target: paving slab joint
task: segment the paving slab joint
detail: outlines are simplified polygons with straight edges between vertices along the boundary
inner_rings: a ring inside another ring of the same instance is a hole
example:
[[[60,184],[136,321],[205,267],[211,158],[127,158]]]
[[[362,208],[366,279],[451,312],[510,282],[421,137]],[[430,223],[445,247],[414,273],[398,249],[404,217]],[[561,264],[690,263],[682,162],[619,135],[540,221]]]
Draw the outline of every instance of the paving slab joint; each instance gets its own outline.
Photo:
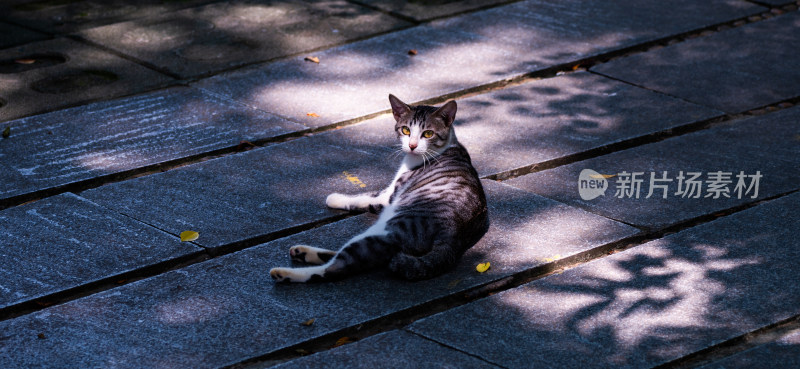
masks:
[[[435,339],[421,334],[408,329],[404,329],[404,331],[409,333],[447,348],[451,350],[459,352],[463,354],[477,359],[500,368],[508,368],[508,367],[492,361],[488,359],[478,355],[454,346],[439,341]]]
[[[411,17],[396,11],[387,10],[362,1],[354,0],[345,0],[351,3],[398,18],[411,23],[418,24],[424,24],[443,19],[451,18],[467,14],[507,5],[522,1],[524,0],[509,0],[494,2],[480,6],[459,11],[451,12],[447,14],[428,18],[421,20]]]
[[[52,306],[60,305],[77,299],[122,286],[169,271],[183,268],[210,259],[204,250],[192,253],[126,272],[102,278],[98,280],[43,296],[4,307],[0,311],[0,322],[36,312]]]
[[[0,309],[0,321],[11,319],[38,311],[52,306],[66,303],[87,296],[123,286],[134,282],[207,261],[264,243],[316,228],[357,215],[356,213],[343,213],[327,218],[240,241],[215,248],[207,248],[200,244],[193,243],[204,250],[170,259],[151,265],[108,277],[92,282],[22,302]],[[126,214],[122,215],[169,234],[179,237],[180,236],[142,221]]]
[[[559,273],[588,261],[614,253],[618,250],[625,249],[645,243],[653,238],[640,233],[633,236],[610,243],[572,256],[557,260],[490,282],[456,293],[448,295],[405,309],[401,310],[293,345],[282,348],[260,356],[247,359],[224,368],[245,368],[266,363],[281,363],[314,353],[326,351],[339,346],[345,336],[348,343],[393,330],[402,329],[419,320],[436,314],[548,276]]]
[[[554,159],[528,165],[485,176],[484,178],[502,182],[509,179],[566,165],[615,152],[621,151],[643,145],[657,142],[706,129],[729,121],[733,118],[729,116],[718,116],[712,118],[691,123],[679,126],[605,145]]]
[[[285,142],[309,135],[313,131],[309,129],[297,131],[258,140],[243,141],[231,146],[154,164],[144,166],[132,169],[75,182],[43,189],[6,198],[0,199],[0,210],[22,205],[67,192],[78,193],[105,185],[128,180],[148,175],[160,173],[205,161],[220,158],[228,155],[266,146]],[[4,127],[0,122],[0,127]],[[338,127],[330,127],[334,129]]]
[[[786,336],[800,331],[800,315],[796,315],[791,317],[746,333],[709,347],[655,367],[654,369],[679,369],[700,367],[750,349],[769,343],[776,341]]]
[[[799,191],[792,191],[696,218],[660,229],[648,232],[641,232],[629,237],[511,275],[501,279],[477,286],[457,294],[448,295],[432,301],[380,317],[373,320],[349,327],[257,357],[246,359],[227,368],[244,368],[257,364],[286,362],[313,353],[326,351],[337,346],[337,341],[346,336],[351,343],[381,333],[396,329],[403,329],[417,320],[511,289],[554,274],[558,274],[591,261],[600,259],[647,243],[653,240],[727,216]]]
[[[65,36],[66,37],[73,40],[98,49],[134,63],[141,65],[147,68],[167,76],[177,81],[181,81],[181,77],[176,74],[149,62],[139,59],[135,57],[118,51],[114,49],[92,41],[74,34],[70,34]],[[166,86],[159,86],[150,90],[154,90],[162,88]],[[171,86],[175,84],[169,83],[167,86]]]
[[[473,87],[417,102],[425,104],[438,104],[454,98],[463,98],[483,94],[532,81],[554,77],[591,68],[593,66],[635,53],[645,52],[652,48],[679,42],[692,35],[704,35],[711,31],[740,26],[764,19],[751,16],[711,26],[616,50],[600,55],[572,61],[510,78]],[[105,184],[122,181],[144,175],[170,170],[186,165],[219,157],[240,151],[238,146],[229,147],[123,172],[49,189],[0,200],[0,210],[46,197],[69,191],[76,192],[98,187]],[[487,176],[488,179],[503,180],[569,163],[593,155],[599,155],[651,142],[666,138],[670,131],[681,133],[679,128],[660,132],[654,136],[650,135],[626,141],[589,152],[579,153],[576,157],[535,164],[529,166]],[[300,131],[259,141],[252,141],[257,146],[284,142],[293,139],[356,124],[389,112],[389,109],[371,114],[307,130]],[[763,108],[772,111],[795,105],[799,102],[800,96]],[[703,128],[703,122],[696,127],[690,125],[684,133]],[[179,85],[187,81],[175,80],[169,83]]]
[[[733,114],[727,114],[679,126],[617,142],[562,157],[504,171],[484,176],[483,178],[501,182],[510,179],[558,167],[628,149],[665,140],[671,138],[677,137],[707,129],[729,122],[754,116],[762,115],[790,108],[800,104],[800,95],[794,97],[739,113]]]

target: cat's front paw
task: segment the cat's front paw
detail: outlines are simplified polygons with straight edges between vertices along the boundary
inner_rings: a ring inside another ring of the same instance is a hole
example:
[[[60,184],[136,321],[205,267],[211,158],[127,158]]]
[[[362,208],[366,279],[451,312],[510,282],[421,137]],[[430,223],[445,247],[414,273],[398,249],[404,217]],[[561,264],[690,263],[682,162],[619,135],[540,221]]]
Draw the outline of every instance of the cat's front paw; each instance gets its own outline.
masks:
[[[326,197],[326,205],[331,208],[335,209],[348,210],[350,209],[350,201],[349,196],[338,193],[333,193]]]

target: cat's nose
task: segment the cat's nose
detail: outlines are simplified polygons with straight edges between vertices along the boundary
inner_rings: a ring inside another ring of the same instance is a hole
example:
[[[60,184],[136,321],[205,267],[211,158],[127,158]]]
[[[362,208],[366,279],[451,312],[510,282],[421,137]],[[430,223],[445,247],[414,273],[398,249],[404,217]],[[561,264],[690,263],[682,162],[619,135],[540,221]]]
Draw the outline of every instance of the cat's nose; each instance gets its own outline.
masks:
[[[419,144],[413,143],[409,143],[409,149],[413,151],[418,145]]]

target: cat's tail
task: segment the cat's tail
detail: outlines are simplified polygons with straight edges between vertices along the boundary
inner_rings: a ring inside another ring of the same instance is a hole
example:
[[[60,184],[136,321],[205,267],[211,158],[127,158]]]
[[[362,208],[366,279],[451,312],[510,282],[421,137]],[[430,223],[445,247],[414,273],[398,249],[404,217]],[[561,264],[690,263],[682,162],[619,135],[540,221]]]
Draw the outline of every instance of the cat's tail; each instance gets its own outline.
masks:
[[[455,253],[451,246],[437,241],[433,246],[431,251],[421,256],[415,256],[407,254],[401,251],[394,255],[389,264],[389,268],[392,273],[398,277],[413,281],[433,278],[453,268],[456,264],[460,256]]]

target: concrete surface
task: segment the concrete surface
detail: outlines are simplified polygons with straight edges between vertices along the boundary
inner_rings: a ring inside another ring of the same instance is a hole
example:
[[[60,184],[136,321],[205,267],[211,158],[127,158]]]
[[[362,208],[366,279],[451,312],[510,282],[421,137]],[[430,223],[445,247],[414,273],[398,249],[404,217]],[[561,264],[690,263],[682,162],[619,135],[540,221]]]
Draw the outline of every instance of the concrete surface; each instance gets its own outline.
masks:
[[[783,331],[800,318],[797,278],[800,115],[798,1],[643,1],[449,1],[318,0],[168,1],[13,0],[0,4],[0,238],[0,367],[229,368],[380,366],[395,367],[676,367],[687,361],[715,367],[796,367],[796,330]],[[287,248],[298,243],[334,249],[369,227],[377,216],[334,211],[323,206],[328,193],[377,191],[389,183],[401,158],[386,95],[391,93],[408,102],[457,100],[456,130],[484,181],[492,227],[450,272],[416,284],[398,280],[379,270],[330,284],[276,285],[267,274],[270,267],[292,265]],[[679,173],[700,172],[700,195],[683,196],[677,189]],[[629,173],[642,172],[638,199],[628,188],[613,196]],[[193,242],[180,242],[178,234],[191,229],[200,235]],[[601,197],[589,182],[609,186]],[[476,266],[487,261],[492,267],[479,273]],[[758,175],[759,192],[749,186]]]

